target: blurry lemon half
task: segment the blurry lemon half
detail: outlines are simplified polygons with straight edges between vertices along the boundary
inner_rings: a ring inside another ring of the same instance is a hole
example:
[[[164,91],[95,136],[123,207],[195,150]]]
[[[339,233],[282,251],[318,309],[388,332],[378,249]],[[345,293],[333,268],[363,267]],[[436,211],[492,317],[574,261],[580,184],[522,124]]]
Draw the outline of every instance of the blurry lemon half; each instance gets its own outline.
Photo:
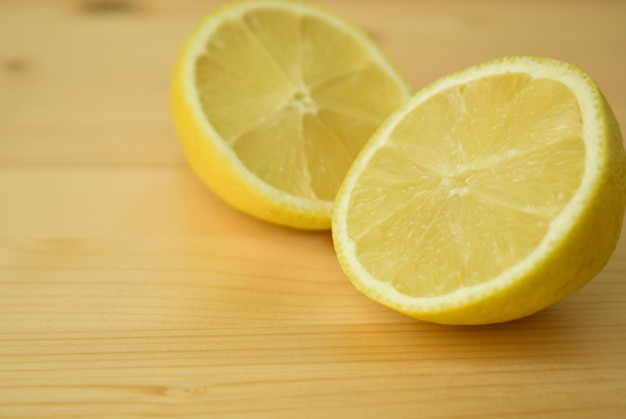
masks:
[[[178,59],[172,86],[172,111],[175,127],[187,159],[198,176],[218,195],[234,207],[264,220],[293,227],[312,229],[330,229],[330,219],[336,192],[353,160],[374,131],[387,116],[409,97],[409,87],[381,52],[363,32],[332,14],[307,4],[281,0],[256,0],[230,3],[209,14],[187,40]]]
[[[626,200],[626,159],[620,131],[610,107],[592,79],[580,69],[557,60],[524,57],[498,59],[449,75],[424,88],[389,118],[367,144],[348,173],[338,195],[333,220],[333,235],[340,263],[355,286],[372,299],[408,315],[428,321],[453,324],[478,324],[509,321],[538,311],[579,289],[600,271],[611,256],[620,234]]]

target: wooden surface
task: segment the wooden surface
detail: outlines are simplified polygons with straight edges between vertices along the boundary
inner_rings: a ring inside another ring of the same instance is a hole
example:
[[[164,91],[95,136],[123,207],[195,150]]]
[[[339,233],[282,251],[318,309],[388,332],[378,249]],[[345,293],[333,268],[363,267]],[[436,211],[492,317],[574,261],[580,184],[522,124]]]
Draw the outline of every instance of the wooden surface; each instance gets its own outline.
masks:
[[[360,295],[345,278],[336,262],[329,233],[305,233],[268,225],[234,211],[218,200],[194,177],[184,162],[169,121],[168,85],[174,58],[184,37],[216,1],[52,1],[0,0],[0,417],[158,417],[483,418],[524,417],[559,418],[626,418],[626,233],[606,269],[580,292],[543,312],[517,322],[486,327],[445,327],[418,322],[386,309]],[[626,122],[626,2],[347,1],[319,1],[368,30],[417,88],[444,74],[497,56],[530,54],[564,59],[585,68],[604,90],[623,128]]]

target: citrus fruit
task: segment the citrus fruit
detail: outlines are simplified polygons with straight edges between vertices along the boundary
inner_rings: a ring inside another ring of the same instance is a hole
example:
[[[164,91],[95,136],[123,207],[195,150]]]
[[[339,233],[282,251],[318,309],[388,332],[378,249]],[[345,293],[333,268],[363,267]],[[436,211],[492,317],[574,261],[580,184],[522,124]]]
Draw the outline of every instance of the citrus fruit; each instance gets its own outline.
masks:
[[[219,196],[234,207],[264,220],[293,227],[312,229],[329,229],[334,198],[347,170],[366,141],[385,118],[410,96],[410,89],[404,80],[364,32],[331,13],[307,4],[281,0],[257,0],[230,3],[209,14],[186,40],[176,65],[171,91],[171,107],[174,124],[186,158],[197,175]]]
[[[579,289],[603,268],[616,246],[624,216],[626,197],[626,158],[618,124],[602,93],[592,79],[580,69],[558,60],[529,57],[509,57],[488,62],[445,77],[421,90],[382,124],[351,167],[338,194],[333,219],[333,237],[340,264],[355,286],[369,297],[393,309],[419,319],[445,324],[483,324],[512,320],[539,311]]]

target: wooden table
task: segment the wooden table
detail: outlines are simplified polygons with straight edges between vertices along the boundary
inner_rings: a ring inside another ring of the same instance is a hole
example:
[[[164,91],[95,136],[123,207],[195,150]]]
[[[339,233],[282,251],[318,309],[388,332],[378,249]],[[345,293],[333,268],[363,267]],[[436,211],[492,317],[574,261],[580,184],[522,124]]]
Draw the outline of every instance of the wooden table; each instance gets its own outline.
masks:
[[[230,209],[207,190],[186,166],[171,126],[168,108],[168,85],[174,59],[185,35],[217,1],[68,0],[64,1],[0,0],[0,417],[69,417],[382,418],[492,418],[515,417],[568,418],[626,418],[626,232],[606,270],[577,294],[536,315],[520,321],[486,327],[446,327],[414,321],[370,301],[355,290],[338,268],[329,233],[299,232],[262,223]],[[539,55],[564,59],[585,68],[601,85],[623,128],[626,123],[626,2],[422,1],[327,0],[318,2],[363,26],[378,41],[417,88],[449,72],[502,55]]]

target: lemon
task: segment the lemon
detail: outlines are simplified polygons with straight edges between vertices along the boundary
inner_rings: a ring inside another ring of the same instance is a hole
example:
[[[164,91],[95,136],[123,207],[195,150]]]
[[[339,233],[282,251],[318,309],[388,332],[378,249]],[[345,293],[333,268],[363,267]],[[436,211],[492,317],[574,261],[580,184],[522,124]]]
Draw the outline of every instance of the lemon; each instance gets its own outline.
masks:
[[[340,264],[355,286],[372,299],[415,318],[445,324],[480,324],[503,322],[532,314],[558,301],[580,288],[602,269],[615,249],[623,220],[626,197],[626,158],[618,124],[599,88],[583,70],[559,61],[532,57],[512,57],[487,62],[440,79],[420,91],[387,119],[356,159],[338,193],[333,219],[333,236]]]
[[[224,200],[238,209],[269,222],[305,229],[328,229],[336,193],[348,169],[361,148],[384,119],[411,95],[408,85],[364,32],[331,13],[306,4],[281,0],[257,0],[230,3],[208,15],[186,41],[176,65],[171,91],[171,107],[174,124],[188,162],[205,184]]]

